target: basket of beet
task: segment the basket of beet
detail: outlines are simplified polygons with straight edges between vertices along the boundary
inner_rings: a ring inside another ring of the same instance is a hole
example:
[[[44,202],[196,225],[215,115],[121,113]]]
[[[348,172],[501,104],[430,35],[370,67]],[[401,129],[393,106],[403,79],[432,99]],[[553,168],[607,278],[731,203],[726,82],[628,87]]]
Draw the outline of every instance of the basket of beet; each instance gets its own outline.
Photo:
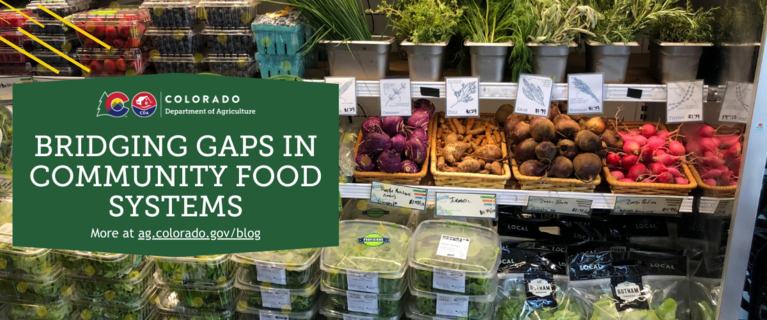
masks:
[[[511,176],[504,134],[493,114],[481,114],[479,118],[445,118],[444,112],[435,114],[431,139],[433,143],[431,150],[431,169],[436,185],[441,186],[496,189],[503,189],[507,181]]]
[[[703,191],[703,196],[709,197],[730,198],[735,196],[742,158],[743,127],[738,125],[734,126],[721,125],[716,128],[703,124],[685,124],[680,130],[680,140],[684,141],[686,150],[692,162],[690,170],[697,184]]]
[[[385,181],[389,183],[408,185],[419,185],[420,181],[427,174],[429,158],[429,137],[428,133],[435,110],[434,104],[425,99],[419,99],[414,102],[413,110],[410,117],[370,117],[366,119],[362,126],[355,151],[355,159],[357,166],[354,172],[355,181],[359,183],[369,183],[373,181]]]

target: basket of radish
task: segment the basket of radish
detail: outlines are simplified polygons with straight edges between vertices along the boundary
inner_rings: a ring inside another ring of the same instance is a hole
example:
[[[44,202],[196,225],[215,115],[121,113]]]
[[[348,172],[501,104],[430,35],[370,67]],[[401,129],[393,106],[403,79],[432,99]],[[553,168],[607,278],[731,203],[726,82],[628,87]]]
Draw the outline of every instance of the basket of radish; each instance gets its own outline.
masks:
[[[735,126],[720,126],[716,128],[703,124],[684,125],[680,130],[681,140],[685,141],[685,146],[693,164],[690,169],[694,178],[698,185],[703,191],[703,196],[726,198],[735,196],[742,158],[741,154],[742,148],[742,128]]]
[[[643,122],[621,122],[616,132],[615,126],[611,120],[612,127],[606,130],[602,137],[610,152],[606,155],[603,171],[613,193],[628,194],[659,195],[688,195],[697,185],[687,164],[688,160],[686,150],[681,142],[676,140],[678,136],[677,132],[669,132],[664,124],[655,124]]]

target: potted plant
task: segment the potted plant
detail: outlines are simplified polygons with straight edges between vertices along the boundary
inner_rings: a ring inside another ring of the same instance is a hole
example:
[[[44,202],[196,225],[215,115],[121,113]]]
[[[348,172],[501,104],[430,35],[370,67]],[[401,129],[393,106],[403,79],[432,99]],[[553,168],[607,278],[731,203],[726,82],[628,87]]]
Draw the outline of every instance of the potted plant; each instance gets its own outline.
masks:
[[[512,31],[518,18],[514,13],[514,2],[519,0],[489,0],[485,1],[471,0],[464,9],[464,17],[460,23],[460,30],[465,39],[464,46],[469,48],[471,59],[471,72],[473,77],[479,77],[481,82],[502,82],[509,48],[513,47],[512,36]]]
[[[372,13],[384,13],[390,20],[396,32],[397,38],[405,40],[399,44],[407,49],[409,71],[411,80],[418,81],[438,81],[442,76],[445,49],[450,39],[458,30],[459,21],[464,11],[458,7],[456,0],[415,0],[411,2],[401,0],[396,7],[389,4],[384,1],[378,6],[378,10],[367,10]]]
[[[718,83],[724,85],[727,81],[750,82],[754,81],[755,72],[763,25],[765,8],[765,1],[742,1],[731,5],[728,0],[717,13],[715,30],[718,30],[715,41],[721,50],[721,63],[718,72],[720,72]]]

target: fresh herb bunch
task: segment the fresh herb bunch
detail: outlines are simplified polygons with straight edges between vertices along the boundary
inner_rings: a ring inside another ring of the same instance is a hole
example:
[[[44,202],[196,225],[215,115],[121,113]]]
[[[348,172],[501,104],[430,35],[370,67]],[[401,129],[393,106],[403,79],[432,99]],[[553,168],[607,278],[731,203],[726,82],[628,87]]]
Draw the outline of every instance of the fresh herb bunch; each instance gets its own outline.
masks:
[[[78,308],[80,315],[78,318],[83,319],[125,319],[148,320],[152,309],[151,304],[147,303],[143,304],[134,308],[130,308],[125,306],[115,306],[117,305],[109,306],[92,304],[84,305],[79,305]],[[86,316],[90,314],[90,318]]]
[[[142,256],[138,255],[122,254],[96,252],[80,253],[71,251],[62,251],[62,267],[68,270],[74,274],[89,276],[98,276],[106,278],[111,278],[125,275],[129,272],[142,261]]]
[[[591,31],[595,34],[593,40],[606,43],[621,42],[630,42],[635,40],[641,33],[645,31],[658,20],[662,18],[675,17],[694,26],[695,24],[691,16],[684,8],[676,7],[675,4],[678,0],[584,0],[585,2],[604,16]]]
[[[0,260],[5,260],[4,264],[6,267],[2,271],[9,274],[21,274],[46,275],[59,266],[60,255],[48,249],[43,249],[20,247],[15,247],[10,244],[4,243],[0,243]]]
[[[43,277],[26,279],[22,278],[0,278],[0,297],[10,297],[29,302],[40,303],[55,301],[62,298],[62,288],[66,286],[71,288],[71,282],[61,272],[57,272],[49,277]]]
[[[378,314],[375,316],[382,317],[395,317],[400,316],[401,308],[401,304],[405,303],[404,299],[388,300],[378,298]],[[327,292],[326,309],[333,310],[340,312],[349,312],[348,307],[347,295],[344,293],[333,293]]]
[[[161,273],[161,277],[165,282],[175,284],[191,284],[196,282],[209,283],[226,283],[234,274],[235,264],[225,255],[211,255],[209,256],[196,256],[192,258],[182,258],[156,257],[157,267]]]
[[[464,294],[469,295],[490,295],[496,289],[490,278],[472,278],[467,276],[465,279],[465,290]],[[429,270],[414,269],[415,273],[415,287],[420,290],[441,293],[455,294],[456,292],[437,289],[432,287],[433,283],[433,271]]]
[[[142,261],[142,264],[127,274],[117,278],[86,277],[82,276],[72,276],[71,278],[74,284],[76,294],[78,298],[94,301],[107,301],[115,303],[127,303],[139,300],[144,292],[148,289],[150,276],[153,271],[153,264]]]
[[[511,40],[515,22],[515,16],[511,14],[515,0],[489,0],[485,1],[473,0],[466,4],[464,15],[460,25],[460,31],[466,39],[473,42],[486,43],[493,43],[506,42]]]
[[[49,320],[67,320],[73,309],[72,303],[68,301],[58,303],[53,303],[41,305],[19,304],[11,304],[9,313],[10,319]],[[44,306],[46,311],[42,316],[37,312]]]
[[[192,288],[171,287],[171,290],[177,293],[178,298],[182,305],[189,309],[201,312],[206,312],[221,311],[230,309],[232,301],[234,301],[235,295],[234,285],[227,285],[229,286],[216,289],[206,288]]]
[[[297,312],[311,309],[312,305],[318,296],[317,294],[305,295],[295,294],[295,292],[291,291],[290,298],[290,307],[292,312]],[[238,300],[239,301],[245,301],[248,306],[255,306],[259,308],[266,308],[263,306],[262,291],[258,290],[240,290],[242,293]]]
[[[493,302],[468,301],[468,317],[459,319],[477,320],[482,319],[486,319],[493,313]],[[417,310],[416,313],[426,316],[433,317],[438,317],[437,310],[437,302],[436,297],[432,298],[428,297],[415,297],[415,306]]]
[[[315,248],[306,248],[308,249],[284,250],[246,253],[235,255],[235,261],[239,262],[244,268],[250,271],[248,278],[252,278],[253,282],[258,280],[258,270],[260,263],[267,262],[270,264],[278,264],[285,269],[285,278],[286,282],[285,286],[289,288],[303,288],[312,278],[316,273],[318,268],[318,263],[312,263],[307,267],[302,267],[311,262],[310,259],[316,259],[315,256],[319,249]]]
[[[580,35],[596,36],[588,30],[594,28],[599,20],[604,18],[603,16],[588,5],[578,5],[577,3],[566,0],[535,0],[534,13],[537,21],[535,30],[528,38],[530,42],[537,43],[563,44],[567,45]]]
[[[368,12],[379,14],[383,13],[389,18],[396,32],[397,38],[406,39],[416,44],[425,43],[437,43],[446,41],[458,31],[459,22],[463,14],[463,9],[459,7],[456,0],[416,0],[396,6],[389,4],[385,0],[379,5],[377,10],[368,10]]]
[[[12,114],[8,107],[2,107],[0,110],[0,133],[2,133],[2,141],[0,141],[0,171],[8,171],[12,169],[9,166],[11,160],[12,154],[13,125]]]
[[[495,320],[520,320],[524,319],[529,320],[584,320],[584,314],[578,305],[574,301],[566,300],[558,302],[558,307],[553,308],[537,307],[533,304],[528,304],[525,300],[525,296],[523,292],[521,295],[504,300],[498,302],[495,315]]]
[[[715,20],[716,21],[714,29],[716,30],[715,41],[719,43],[752,43],[761,41],[761,34],[764,19],[766,0],[739,1],[735,4],[731,4],[728,0],[717,12]]]
[[[689,43],[708,43],[714,41],[714,36],[713,25],[715,21],[715,14],[718,8],[714,8],[707,10],[700,8],[697,11],[692,9],[692,4],[688,1],[686,11],[689,13],[694,24],[690,24],[686,18],[678,16],[665,16],[658,19],[652,25],[650,29],[650,35],[655,39],[666,42]]]

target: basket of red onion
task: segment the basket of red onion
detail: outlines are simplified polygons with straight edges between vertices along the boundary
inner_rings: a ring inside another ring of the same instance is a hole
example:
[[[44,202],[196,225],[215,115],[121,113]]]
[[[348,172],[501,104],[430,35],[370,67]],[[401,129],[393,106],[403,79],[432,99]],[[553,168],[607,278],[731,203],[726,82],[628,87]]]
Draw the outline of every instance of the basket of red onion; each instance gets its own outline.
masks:
[[[370,117],[363,123],[355,151],[355,158],[357,166],[353,174],[357,183],[369,183],[373,181],[385,181],[389,183],[409,185],[418,185],[421,179],[426,176],[428,170],[429,156],[429,136],[427,132],[432,126],[431,119],[435,111],[435,105],[426,99],[418,99],[413,104],[413,109],[410,117]]]
[[[703,192],[703,196],[727,198],[735,196],[741,166],[742,136],[740,127],[720,126],[716,128],[703,124],[684,125],[680,130],[684,140],[686,149],[689,154],[693,164],[690,169],[695,180]]]

